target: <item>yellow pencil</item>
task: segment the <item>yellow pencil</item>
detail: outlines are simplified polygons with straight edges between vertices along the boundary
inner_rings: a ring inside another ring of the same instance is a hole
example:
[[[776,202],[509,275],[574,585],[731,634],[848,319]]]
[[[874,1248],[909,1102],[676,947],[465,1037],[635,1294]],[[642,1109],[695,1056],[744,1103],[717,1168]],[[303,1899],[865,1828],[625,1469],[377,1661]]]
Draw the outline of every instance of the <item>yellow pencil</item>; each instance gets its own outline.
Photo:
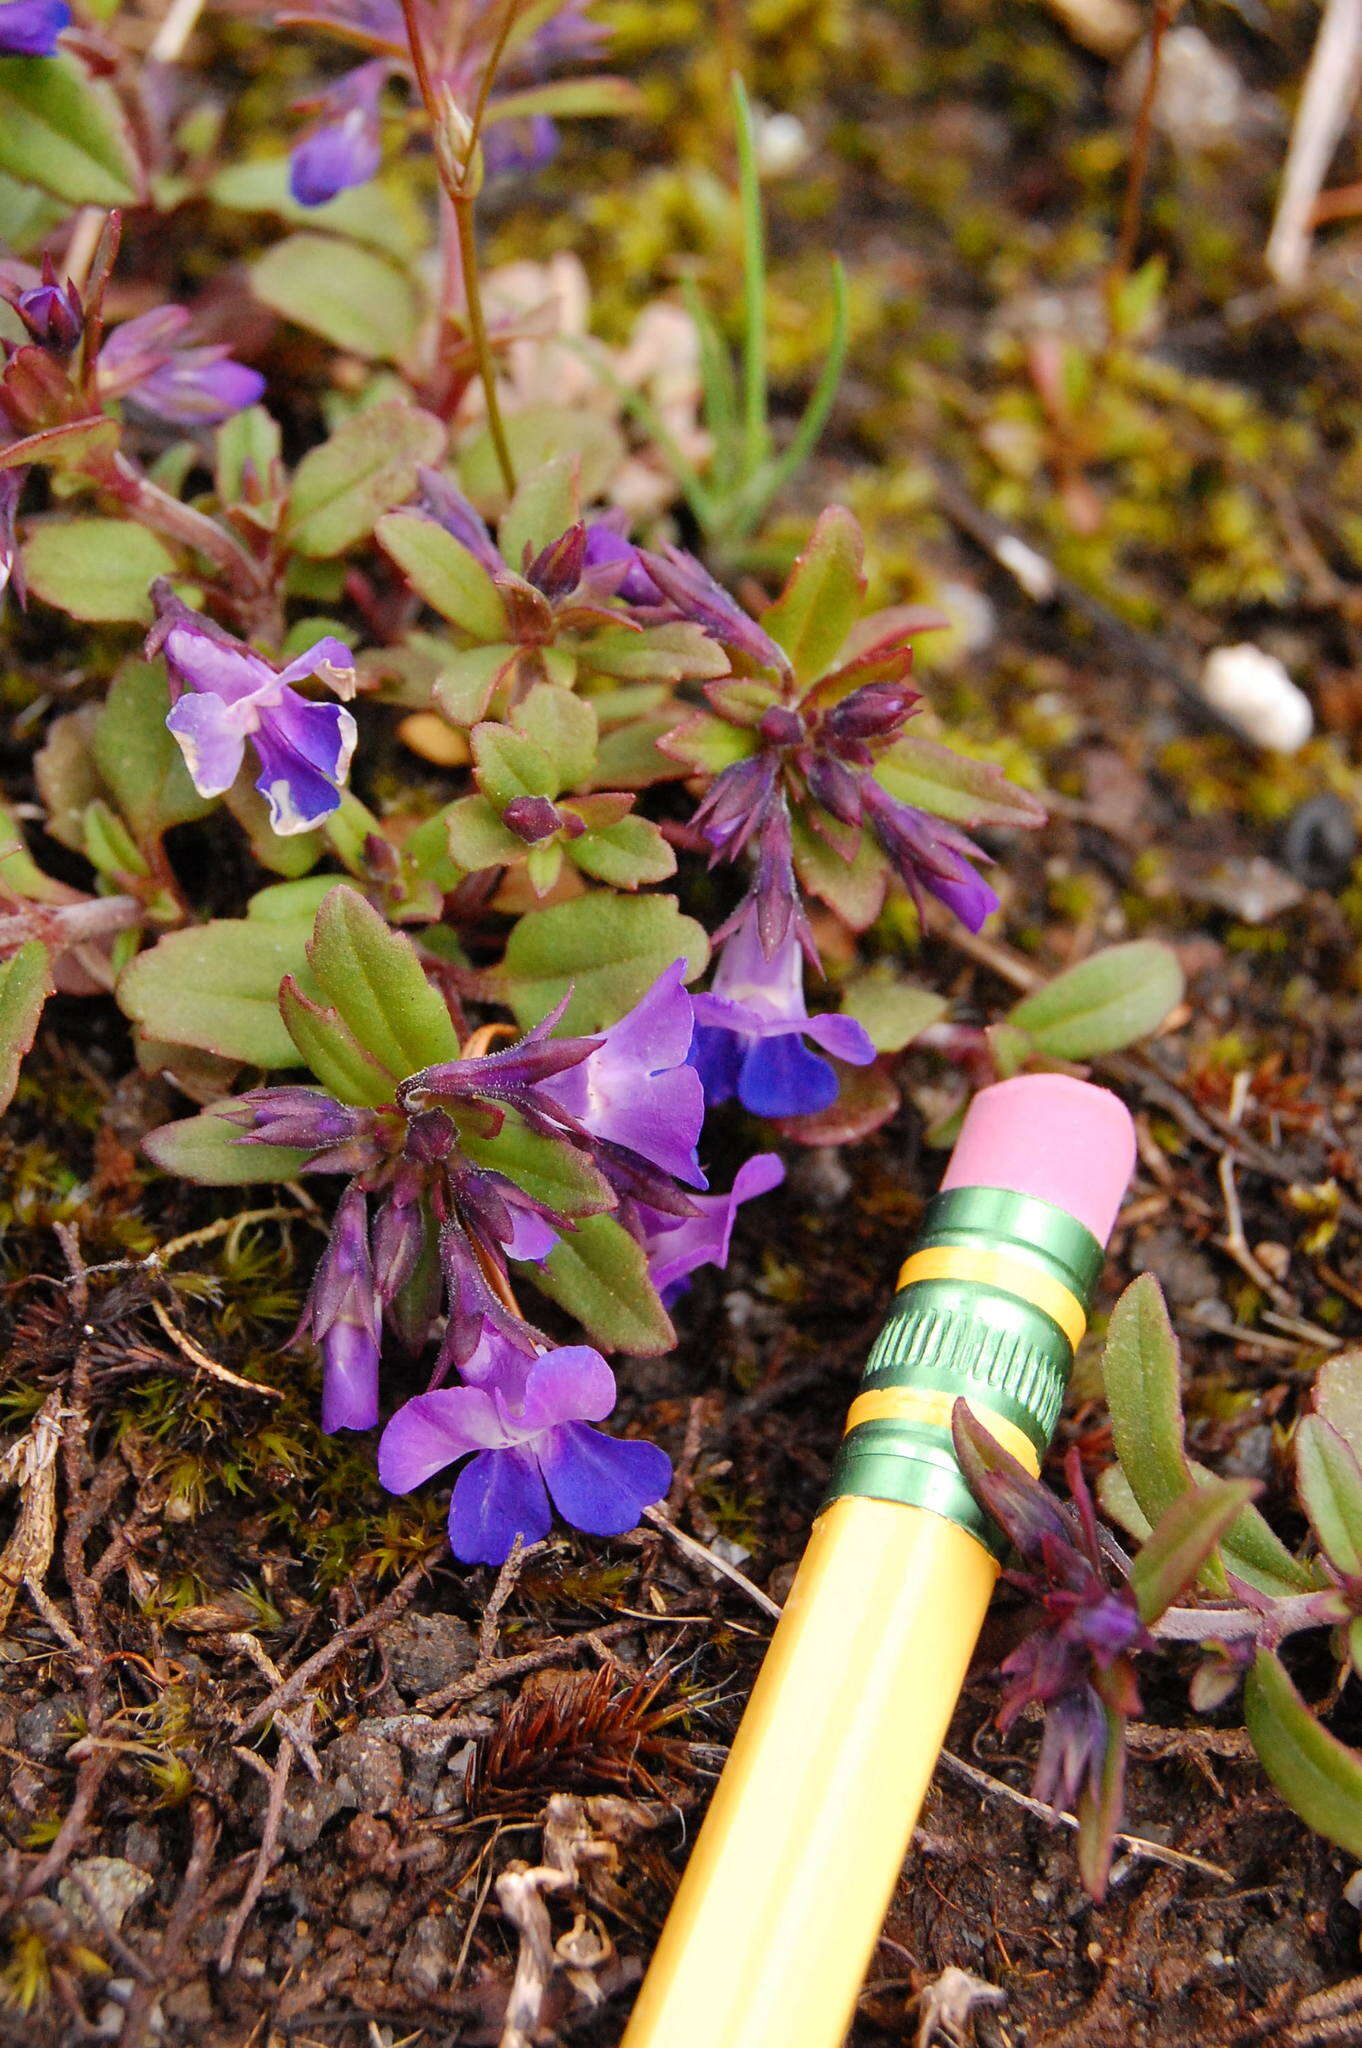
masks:
[[[819,1515],[626,2033],[622,2048],[837,2048],[847,2028],[997,1579],[996,1534],[968,1490],[953,1457],[949,1416],[957,1398],[1034,1474],[1053,1431],[1107,1238],[1135,1159],[1127,1111],[1109,1092],[1060,1076],[1026,1076],[983,1091],[971,1105],[947,1174],[901,1276],[893,1310],[870,1355],[823,1510]]]

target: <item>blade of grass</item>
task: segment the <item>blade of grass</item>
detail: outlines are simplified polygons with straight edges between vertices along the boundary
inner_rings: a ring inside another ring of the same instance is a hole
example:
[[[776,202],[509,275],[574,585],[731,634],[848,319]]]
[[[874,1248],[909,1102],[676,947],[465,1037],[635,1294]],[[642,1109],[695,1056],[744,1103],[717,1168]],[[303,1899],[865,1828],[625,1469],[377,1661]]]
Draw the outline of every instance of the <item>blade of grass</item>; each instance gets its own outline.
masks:
[[[743,510],[730,529],[735,540],[748,537],[765,510],[812,452],[831,412],[846,361],[849,339],[849,302],[845,271],[839,259],[832,259],[833,322],[828,354],[817,382],[790,443],[776,461],[764,467],[752,481]]]
[[[753,479],[769,455],[766,319],[766,281],[763,213],[751,107],[742,80],[735,76],[732,85],[735,113],[743,255],[744,330],[742,360],[743,408],[743,478]]]
[[[704,422],[713,446],[710,474],[712,490],[719,500],[725,499],[737,481],[740,454],[738,419],[738,392],[731,357],[714,317],[704,304],[693,279],[687,278],[682,285],[684,304],[696,328],[699,346]]]
[[[700,525],[708,531],[719,519],[718,504],[648,398],[621,379],[600,348],[578,337],[559,336],[560,344],[587,362],[618,399],[622,407],[638,424],[667,464]]]

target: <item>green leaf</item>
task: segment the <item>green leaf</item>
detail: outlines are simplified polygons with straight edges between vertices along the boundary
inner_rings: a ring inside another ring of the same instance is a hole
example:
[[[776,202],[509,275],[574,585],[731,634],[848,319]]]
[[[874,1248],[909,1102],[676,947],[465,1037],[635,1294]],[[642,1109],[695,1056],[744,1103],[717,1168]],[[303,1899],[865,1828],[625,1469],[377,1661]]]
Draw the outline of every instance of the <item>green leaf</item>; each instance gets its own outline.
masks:
[[[325,842],[320,830],[282,836],[272,830],[266,800],[243,775],[222,799],[224,806],[247,835],[254,858],[270,872],[293,878],[309,874],[325,852]]]
[[[1115,1837],[1122,1818],[1125,1769],[1125,1719],[1105,1700],[1103,1704],[1106,1738],[1098,1789],[1095,1794],[1086,1781],[1077,1803],[1077,1859],[1080,1878],[1089,1895],[1100,1902],[1105,1897]]]
[[[475,726],[469,738],[479,787],[500,812],[516,798],[524,795],[555,797],[561,787],[557,765],[547,752],[533,740],[497,722],[485,722]]]
[[[246,912],[247,918],[276,923],[305,923],[309,932],[322,901],[336,884],[334,875],[322,874],[266,886],[249,899]]]
[[[687,622],[676,622],[630,631],[622,626],[603,628],[583,643],[580,652],[584,667],[591,673],[626,680],[673,682],[684,680],[714,680],[728,673],[728,660],[722,649],[697,625]]]
[[[1114,1448],[1138,1503],[1152,1525],[1193,1482],[1185,1450],[1185,1431],[1181,1394],[1180,1353],[1161,1290],[1153,1275],[1146,1272],[1133,1281],[1117,1301],[1109,1323],[1101,1371],[1112,1422]]]
[[[567,78],[499,95],[488,109],[487,122],[529,118],[542,113],[558,119],[567,118],[620,116],[639,111],[645,103],[638,87],[630,81],[609,74],[576,78]]]
[[[663,781],[680,779],[686,772],[685,767],[659,749],[659,743],[674,726],[674,713],[663,713],[654,717],[639,717],[603,733],[598,746],[593,782],[596,786],[617,790],[639,790]]]
[[[166,727],[170,698],[161,666],[130,659],[117,671],[92,729],[90,747],[93,760],[141,848],[149,851],[171,827],[207,816],[215,808],[215,800],[200,797],[190,778],[178,745]]]
[[[311,1155],[302,1149],[242,1143],[243,1129],[208,1110],[196,1116],[167,1124],[149,1133],[143,1140],[143,1149],[161,1170],[207,1185],[234,1186],[295,1179]]]
[[[0,471],[32,465],[46,466],[56,472],[73,472],[102,480],[120,441],[120,423],[106,416],[75,420],[28,435],[0,449]]]
[[[302,995],[292,977],[285,976],[279,991],[280,1010],[289,1033],[305,1063],[328,1093],[341,1102],[359,1107],[377,1107],[392,1103],[396,1078],[367,1054],[334,1008],[315,1005]]]
[[[158,538],[143,527],[118,518],[53,518],[29,523],[22,551],[24,573],[31,593],[81,622],[149,622],[153,613],[148,592],[153,579],[174,573],[176,559]]]
[[[22,1059],[32,1046],[47,996],[53,992],[50,955],[41,942],[35,939],[24,942],[7,960],[0,962],[0,1111],[8,1106],[14,1095]]]
[[[494,691],[504,678],[513,673],[519,650],[509,642],[451,653],[433,684],[431,693],[440,711],[456,727],[468,729],[484,715]]]
[[[1314,1404],[1316,1412],[1340,1434],[1362,1461],[1362,1350],[1351,1350],[1334,1355],[1321,1367],[1314,1386]]]
[[[676,857],[672,848],[655,823],[630,814],[608,826],[590,831],[565,845],[570,859],[581,871],[616,888],[633,890],[643,885],[663,880],[676,872]]]
[[[307,963],[306,944],[310,928],[306,923],[273,922],[258,919],[222,920],[167,935],[133,961],[120,978],[116,992],[121,1008],[151,1037],[267,1068],[296,1068],[301,1060],[279,1010],[279,987],[284,974],[292,974],[313,999],[320,993]]]
[[[146,858],[121,819],[103,799],[96,799],[86,809],[84,816],[84,850],[92,865],[104,876],[120,886],[126,881],[147,879],[150,872]]]
[[[559,790],[570,790],[587,781],[594,769],[599,732],[597,716],[591,705],[571,692],[547,683],[536,684],[510,714],[515,728],[542,749],[556,766]]]
[[[587,410],[540,402],[526,407],[505,420],[506,437],[516,476],[528,475],[557,456],[576,458],[580,465],[578,482],[581,503],[589,504],[603,496],[608,483],[624,459],[625,449],[621,434],[609,420]],[[459,450],[458,468],[462,489],[481,511],[489,514],[506,504],[506,495],[498,458],[489,432],[483,427]]]
[[[1045,821],[1045,809],[1034,796],[1010,783],[998,767],[961,756],[937,742],[905,735],[881,756],[875,770],[876,778],[887,791],[904,803],[962,825],[988,825],[1036,828]]]
[[[1135,1280],[1117,1302],[1108,1329],[1102,1372],[1112,1421],[1114,1446],[1134,1504],[1152,1527],[1179,1496],[1212,1475],[1186,1456],[1178,1346],[1157,1281],[1148,1272]],[[1251,1504],[1243,1508],[1222,1542],[1226,1562],[1238,1577],[1271,1594],[1307,1590],[1315,1584],[1314,1576],[1294,1558]],[[1223,1593],[1228,1588],[1222,1569],[1213,1562],[1202,1579],[1210,1590]],[[1103,1489],[1103,1504],[1128,1528],[1133,1524],[1115,1496]]]
[[[414,231],[414,209],[401,210],[387,189],[376,180],[348,189],[320,206],[305,206],[293,198],[289,187],[290,157],[284,156],[255,158],[226,165],[207,185],[207,196],[218,205],[237,211],[271,213],[295,226],[322,231],[387,250],[398,256],[415,254],[424,238]]]
[[[513,1012],[524,1028],[539,1022],[571,988],[571,999],[560,1028],[567,1033],[593,1032],[615,1022],[642,997],[665,968],[684,957],[689,981],[702,972],[709,955],[708,938],[695,920],[681,915],[674,896],[621,898],[594,891],[575,900],[523,914],[510,935],[500,976]]]
[[[316,981],[362,1047],[393,1075],[404,1078],[430,1065],[459,1057],[458,1037],[444,999],[427,980],[411,941],[391,928],[364,897],[342,883],[330,892],[320,907],[308,955]]]
[[[713,776],[753,754],[760,743],[753,732],[705,710],[696,710],[668,732],[661,743],[663,751],[694,772]]]
[[[142,181],[115,95],[107,86],[94,80],[70,57],[62,53],[50,58],[0,57],[0,168],[73,204],[120,206],[136,202]]]
[[[862,533],[856,518],[842,506],[830,506],[820,515],[806,549],[797,557],[787,584],[776,602],[762,615],[762,626],[788,655],[797,681],[806,688],[831,668],[858,615],[865,588]]]
[[[350,418],[329,439],[305,455],[294,476],[285,525],[286,535],[295,549],[311,557],[337,556],[372,532],[378,519],[415,490],[419,466],[437,460],[444,446],[444,428],[435,417],[397,397],[378,401]]]
[[[563,1216],[583,1217],[609,1210],[616,1205],[613,1191],[585,1154],[566,1143],[529,1129],[514,1111],[509,1111],[501,1130],[490,1140],[466,1135],[461,1140],[461,1147],[474,1164],[500,1173],[544,1206]]]
[[[1045,1057],[1062,1060],[1084,1060],[1119,1049],[1154,1031],[1183,998],[1186,981],[1172,949],[1153,939],[1113,946],[1084,960],[1013,1006],[1007,1017],[1012,1026],[1027,1032]]]
[[[803,887],[829,904],[854,931],[865,930],[881,912],[890,875],[885,857],[870,833],[864,830],[851,862],[847,862],[797,812],[791,821],[796,871]]]
[[[1318,1414],[1302,1417],[1296,1432],[1296,1457],[1299,1494],[1323,1550],[1336,1569],[1348,1576],[1362,1577],[1362,1466],[1345,1437]]]
[[[256,491],[267,490],[282,458],[282,429],[272,415],[259,404],[236,413],[218,426],[214,435],[214,480],[218,498],[226,506],[235,506],[245,498],[251,481]]]
[[[949,1013],[949,1000],[901,978],[884,964],[874,966],[848,984],[843,993],[841,1010],[861,1023],[879,1052],[899,1052]]]
[[[381,546],[399,566],[413,589],[439,614],[481,642],[500,642],[507,631],[505,606],[490,573],[467,548],[434,522],[409,512],[391,512],[379,521],[375,532]]]
[[[516,493],[500,523],[499,543],[504,559],[517,574],[548,545],[562,536],[580,518],[580,503],[577,485],[578,457],[565,453],[540,464],[521,477]]]
[[[370,360],[399,361],[413,346],[421,316],[420,298],[408,272],[374,251],[325,235],[299,232],[270,247],[251,267],[251,284],[258,297],[274,311],[341,348]]]
[[[1131,1581],[1141,1619],[1147,1626],[1156,1620],[1201,1573],[1255,1490],[1253,1482],[1214,1480],[1180,1494],[1167,1509],[1132,1562]]]
[[[1362,1756],[1329,1733],[1309,1710],[1276,1654],[1260,1649],[1245,1682],[1244,1711],[1248,1734],[1273,1784],[1285,1800],[1315,1832],[1345,1848],[1354,1858],[1362,1857]]]
[[[451,858],[470,873],[498,866],[517,865],[524,861],[529,851],[528,845],[503,824],[497,811],[485,796],[476,795],[455,800],[445,811],[448,852]]]
[[[582,1219],[571,1232],[565,1232],[543,1265],[530,1269],[536,1286],[580,1322],[589,1335],[601,1346],[637,1355],[657,1355],[673,1348],[676,1333],[649,1277],[646,1258],[636,1240],[610,1215],[597,1215]]]

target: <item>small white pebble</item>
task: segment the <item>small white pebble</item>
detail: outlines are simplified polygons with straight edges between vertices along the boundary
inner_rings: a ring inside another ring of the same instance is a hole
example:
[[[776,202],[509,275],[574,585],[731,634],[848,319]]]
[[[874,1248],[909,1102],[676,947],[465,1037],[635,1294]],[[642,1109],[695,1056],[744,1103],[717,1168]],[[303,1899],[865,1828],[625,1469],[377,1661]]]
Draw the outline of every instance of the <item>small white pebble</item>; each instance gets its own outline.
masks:
[[[1362,1912],[1362,1869],[1355,1871],[1344,1886],[1343,1895],[1346,1902],[1357,1911]]]
[[[790,113],[770,112],[759,108],[755,110],[755,136],[758,167],[763,176],[776,177],[788,174],[803,164],[810,154],[811,144],[804,123]]]
[[[1014,578],[1033,602],[1048,603],[1057,595],[1058,581],[1054,570],[1044,557],[1017,536],[1005,534],[993,542],[994,557]]]
[[[1200,686],[1204,701],[1231,722],[1248,740],[1267,750],[1288,754],[1296,752],[1312,734],[1314,720],[1310,702],[1292,679],[1281,661],[1250,642],[1214,649],[1203,664]]]

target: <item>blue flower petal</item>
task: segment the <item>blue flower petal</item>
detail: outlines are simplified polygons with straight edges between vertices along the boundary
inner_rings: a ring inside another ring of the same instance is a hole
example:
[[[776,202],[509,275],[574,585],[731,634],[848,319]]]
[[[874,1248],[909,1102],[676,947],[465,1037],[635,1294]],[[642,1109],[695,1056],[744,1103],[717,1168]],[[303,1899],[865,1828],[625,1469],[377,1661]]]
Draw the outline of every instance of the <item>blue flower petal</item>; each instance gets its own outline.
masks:
[[[622,1534],[636,1526],[643,1508],[665,1496],[672,1479],[671,1461],[658,1447],[643,1441],[612,1438],[584,1423],[566,1423],[553,1430],[540,1444],[540,1464],[555,1506],[566,1521],[587,1533],[608,1537]]]
[[[737,1092],[744,1107],[754,1114],[769,1117],[809,1114],[827,1109],[837,1098],[840,1083],[830,1063],[807,1050],[797,1031],[769,1036],[753,1043],[744,1058]]]
[[[688,1061],[700,1074],[706,1101],[711,1106],[723,1103],[738,1093],[744,1050],[743,1041],[733,1032],[715,1027],[697,1024]]]
[[[487,1450],[473,1457],[460,1474],[451,1497],[448,1528],[451,1551],[463,1562],[500,1565],[508,1555],[518,1534],[525,1545],[542,1540],[552,1528],[552,1516],[544,1484],[534,1459],[522,1450]]]

